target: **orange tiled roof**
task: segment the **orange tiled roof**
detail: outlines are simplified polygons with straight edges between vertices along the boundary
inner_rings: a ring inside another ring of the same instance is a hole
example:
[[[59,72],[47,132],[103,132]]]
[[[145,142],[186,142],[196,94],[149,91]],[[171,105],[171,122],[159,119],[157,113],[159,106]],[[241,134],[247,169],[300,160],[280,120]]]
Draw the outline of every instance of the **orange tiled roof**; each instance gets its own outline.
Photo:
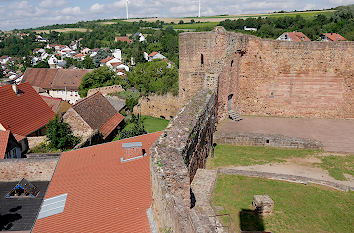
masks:
[[[106,63],[111,60],[115,58],[111,56],[108,57],[100,61],[100,63]]]
[[[158,54],[158,52],[152,52],[152,53],[148,55],[148,57],[152,57]]]
[[[328,40],[336,42],[334,41],[344,41],[347,39],[345,38],[339,34],[335,33],[324,33],[322,34],[326,36]]]
[[[296,42],[307,41],[311,41],[306,35],[301,32],[287,32],[288,36],[290,37],[292,41]]]
[[[104,139],[106,139],[113,130],[123,121],[125,117],[118,112],[116,114],[103,125],[101,127],[99,131],[102,133]]]
[[[4,159],[7,147],[10,134],[10,131],[9,130],[3,131],[0,130],[0,159]]]
[[[16,135],[26,136],[39,129],[43,127],[53,118],[55,114],[52,110],[32,87],[29,83],[23,83],[18,85],[19,94],[17,96],[12,88],[12,85],[6,85],[0,88],[0,122],[4,127],[6,129],[11,131],[17,139]]]
[[[161,132],[148,134],[113,142],[89,147],[63,153],[59,161],[53,177],[46,194],[45,198],[50,198],[62,194],[68,194],[64,210],[62,213],[38,220],[35,224],[32,232],[49,232],[53,233],[60,232],[151,232],[148,218],[146,212],[149,208],[152,201],[150,175],[150,160],[149,149],[156,139],[160,136]],[[120,159],[124,154],[122,143],[142,142],[143,147],[149,155],[129,162],[121,163]]]
[[[119,36],[121,37],[116,37],[115,40],[117,43],[118,41],[131,43],[131,41],[128,36]]]

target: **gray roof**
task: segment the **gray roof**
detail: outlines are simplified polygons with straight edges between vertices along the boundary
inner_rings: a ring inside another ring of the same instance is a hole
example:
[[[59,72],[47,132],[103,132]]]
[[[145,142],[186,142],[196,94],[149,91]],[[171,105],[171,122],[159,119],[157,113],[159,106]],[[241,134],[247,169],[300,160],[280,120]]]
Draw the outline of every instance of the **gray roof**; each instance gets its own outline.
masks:
[[[125,100],[120,98],[116,96],[110,96],[106,95],[105,97],[110,103],[117,111],[118,112],[126,106],[126,104]]]

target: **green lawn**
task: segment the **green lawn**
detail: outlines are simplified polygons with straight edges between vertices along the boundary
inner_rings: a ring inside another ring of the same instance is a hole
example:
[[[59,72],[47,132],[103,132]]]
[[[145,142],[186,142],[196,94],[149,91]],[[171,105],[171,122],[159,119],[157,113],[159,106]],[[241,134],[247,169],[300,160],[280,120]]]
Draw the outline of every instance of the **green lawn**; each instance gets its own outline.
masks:
[[[220,144],[215,147],[215,153],[213,159],[209,159],[207,165],[208,169],[212,169],[217,167],[238,166],[246,166],[260,164],[266,164],[272,162],[285,162],[285,158],[286,159],[293,157],[304,157],[318,153],[317,151],[310,149],[292,149],[276,148],[266,147],[250,146],[246,146],[224,145]]]
[[[354,176],[354,155],[338,156],[330,155],[332,156],[324,156],[320,157],[322,161],[322,163],[315,164],[322,168],[329,171],[329,175],[338,180],[347,180],[344,175],[344,173]]]
[[[142,116],[144,127],[147,132],[150,133],[156,132],[164,130],[167,126],[169,122],[168,120],[160,118],[157,118],[149,116]]]
[[[275,233],[280,232],[296,232],[300,233],[311,232],[339,232],[341,233],[354,231],[354,196],[352,191],[348,193],[330,189],[326,187],[314,185],[307,185],[278,181],[264,179],[230,175],[219,175],[214,194],[213,201],[214,206],[221,206],[225,209],[219,211],[220,214],[229,213],[232,219],[232,224],[235,229],[249,230],[270,231]],[[254,195],[260,195],[267,194],[272,198],[275,204],[274,211],[274,215],[263,218],[256,215],[251,211],[251,205]]]

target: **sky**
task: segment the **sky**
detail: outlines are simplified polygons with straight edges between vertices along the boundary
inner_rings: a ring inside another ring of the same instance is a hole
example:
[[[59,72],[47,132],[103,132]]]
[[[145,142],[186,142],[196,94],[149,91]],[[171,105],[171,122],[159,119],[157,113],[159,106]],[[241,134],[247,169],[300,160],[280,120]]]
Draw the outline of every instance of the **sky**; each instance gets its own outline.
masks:
[[[21,29],[46,25],[69,23],[74,23],[80,21],[85,21],[97,19],[103,19],[124,18],[126,14],[125,11],[125,0],[23,0],[0,0],[0,30],[4,30]],[[201,16],[207,16],[225,14],[236,14],[265,13],[283,10],[295,10],[324,9],[334,7],[341,5],[353,4],[354,0],[250,0],[201,0]],[[197,16],[198,12],[198,0],[129,0],[129,17],[174,17]]]

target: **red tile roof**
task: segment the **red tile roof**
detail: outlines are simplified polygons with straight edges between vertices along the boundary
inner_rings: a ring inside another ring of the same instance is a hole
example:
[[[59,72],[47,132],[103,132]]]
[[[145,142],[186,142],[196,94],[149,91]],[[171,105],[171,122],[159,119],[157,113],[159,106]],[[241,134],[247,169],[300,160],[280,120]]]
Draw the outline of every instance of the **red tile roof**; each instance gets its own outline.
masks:
[[[128,36],[119,36],[121,37],[116,37],[115,40],[115,42],[118,42],[119,41],[131,43],[131,41]]]
[[[111,56],[108,57],[100,61],[100,63],[106,63],[111,60],[115,58]]]
[[[113,130],[116,129],[119,124],[123,121],[125,117],[118,112],[114,115],[114,116],[103,125],[102,126],[99,131],[102,133],[104,139],[106,139]]]
[[[29,82],[33,86],[40,87],[44,89],[65,90],[63,89],[70,90],[78,90],[78,88],[84,75],[92,71],[93,70],[87,69],[60,69],[38,68],[28,68],[26,71],[22,80],[22,82]]]
[[[347,39],[345,38],[339,34],[335,33],[324,33],[321,35],[325,35],[326,36],[328,40],[335,42],[336,41],[344,41]]]
[[[32,232],[128,232],[151,232],[148,218],[146,212],[149,208],[152,202],[150,175],[150,160],[149,149],[156,139],[160,136],[161,132],[148,134],[113,142],[89,147],[77,150],[66,152],[62,154],[46,194],[45,198],[50,198],[62,194],[68,194],[64,210],[62,213],[38,220],[36,222]],[[122,143],[141,142],[148,155],[142,158],[127,162],[122,163],[120,160],[124,153],[122,147]]]
[[[158,54],[158,52],[152,52],[152,53],[148,55],[148,57],[152,57]]]
[[[306,35],[301,32],[286,32],[292,41],[296,42],[307,41],[311,41]]]
[[[32,87],[29,83],[24,83],[19,85],[18,84],[19,95],[16,95],[13,90],[11,85],[7,85],[0,88],[0,124],[2,124],[5,129],[9,130],[13,133],[17,140],[19,140],[17,135],[26,136],[39,129],[45,126],[55,115],[51,108],[47,105],[39,95]]]
[[[7,147],[10,134],[10,131],[9,130],[3,131],[0,130],[0,159],[4,159]]]

